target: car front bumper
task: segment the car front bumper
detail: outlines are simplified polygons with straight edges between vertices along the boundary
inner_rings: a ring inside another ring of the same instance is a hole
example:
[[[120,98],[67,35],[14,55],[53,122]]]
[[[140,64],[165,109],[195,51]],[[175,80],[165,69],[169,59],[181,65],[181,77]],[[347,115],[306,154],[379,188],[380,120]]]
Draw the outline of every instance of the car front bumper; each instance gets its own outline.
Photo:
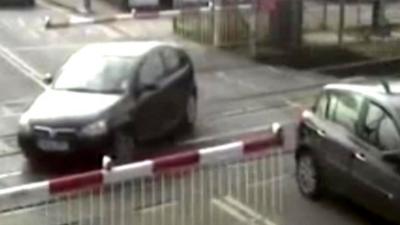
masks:
[[[60,151],[61,150],[47,149],[43,149],[39,147],[38,142],[43,138],[30,133],[24,133],[20,132],[18,135],[18,143],[23,153],[29,158],[37,159],[46,158],[65,158],[69,157],[84,158],[96,158],[104,155],[108,155],[113,153],[113,142],[112,135],[106,134],[90,137],[85,137],[77,135],[73,137],[65,138],[60,138],[56,137],[49,140],[60,141],[68,143],[68,149]]]

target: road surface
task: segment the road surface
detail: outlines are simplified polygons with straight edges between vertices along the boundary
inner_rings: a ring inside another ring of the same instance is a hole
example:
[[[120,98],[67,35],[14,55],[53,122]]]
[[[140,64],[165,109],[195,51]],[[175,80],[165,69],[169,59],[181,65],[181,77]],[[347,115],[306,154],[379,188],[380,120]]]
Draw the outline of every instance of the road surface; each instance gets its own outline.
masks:
[[[46,30],[43,26],[45,16],[66,17],[70,12],[38,0],[38,6],[33,9],[5,8],[0,10],[0,159],[0,188],[4,188],[50,178],[60,174],[49,171],[32,171],[19,151],[15,141],[16,124],[20,115],[44,89],[40,79],[45,73],[55,73],[71,53],[88,43],[111,41],[138,40],[154,39],[179,42],[188,50],[193,59],[197,72],[200,96],[198,121],[194,133],[183,137],[167,148],[177,152],[183,149],[176,146],[188,145],[192,147],[206,143],[229,141],[255,131],[265,130],[272,122],[292,122],[298,118],[298,105],[311,105],[313,97],[324,83],[336,81],[335,77],[303,71],[295,71],[290,69],[257,64],[244,58],[182,40],[172,34],[169,20],[131,22],[123,22],[75,27],[66,29]],[[334,197],[318,203],[313,203],[302,198],[297,191],[293,177],[294,166],[292,154],[288,154],[284,157],[287,163],[282,177],[284,184],[284,224],[295,225],[333,224],[366,225],[377,224],[365,213],[347,203]],[[160,154],[169,154],[168,150],[152,154],[144,153],[144,158]]]

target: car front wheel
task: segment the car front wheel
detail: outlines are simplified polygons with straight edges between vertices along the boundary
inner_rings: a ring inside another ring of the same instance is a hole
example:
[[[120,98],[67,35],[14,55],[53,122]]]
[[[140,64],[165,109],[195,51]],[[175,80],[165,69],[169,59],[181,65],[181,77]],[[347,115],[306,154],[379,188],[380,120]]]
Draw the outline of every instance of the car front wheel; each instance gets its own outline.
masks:
[[[321,178],[318,168],[318,164],[314,156],[308,151],[300,153],[296,163],[296,178],[298,186],[300,191],[305,197],[315,200],[319,198],[322,193]]]
[[[194,127],[197,117],[197,99],[195,95],[194,94],[189,97],[188,97],[185,110],[185,114],[184,118],[183,123],[185,129],[191,129]]]
[[[33,7],[35,4],[35,0],[26,0],[26,5],[29,7]]]
[[[114,153],[112,158],[119,164],[129,163],[133,161],[133,158],[134,154],[133,154],[135,146],[135,140],[133,136],[127,132],[120,131],[116,131],[114,135],[113,142]]]

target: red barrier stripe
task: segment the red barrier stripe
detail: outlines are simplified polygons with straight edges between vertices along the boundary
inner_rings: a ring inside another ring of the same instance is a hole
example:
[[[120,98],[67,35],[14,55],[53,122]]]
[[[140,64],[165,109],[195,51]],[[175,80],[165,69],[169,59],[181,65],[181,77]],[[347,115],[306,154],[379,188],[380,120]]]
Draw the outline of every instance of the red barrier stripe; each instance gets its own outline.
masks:
[[[199,151],[191,151],[189,152],[181,153],[163,157],[155,159],[153,162],[153,172],[161,172],[161,171],[179,167],[187,166],[200,163],[199,162],[200,156],[198,152]]]
[[[49,187],[51,195],[52,194],[70,192],[75,190],[79,190],[84,189],[90,187],[101,186],[103,182],[103,176],[102,171],[98,170],[81,174],[73,175],[56,179],[50,181]]]
[[[243,150],[245,154],[254,152],[266,150],[269,148],[277,146],[282,144],[281,137],[280,139],[279,135],[271,135],[271,136],[258,139],[254,140],[246,141],[244,143],[244,150]]]

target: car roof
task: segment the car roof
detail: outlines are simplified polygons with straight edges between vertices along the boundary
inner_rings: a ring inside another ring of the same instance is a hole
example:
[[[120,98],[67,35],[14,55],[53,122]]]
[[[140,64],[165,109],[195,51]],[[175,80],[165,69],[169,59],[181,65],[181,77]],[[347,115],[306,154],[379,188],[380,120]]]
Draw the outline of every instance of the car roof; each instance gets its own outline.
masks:
[[[348,83],[332,84],[325,85],[323,89],[328,90],[334,91],[334,90],[351,92],[359,94],[363,96],[380,104],[391,111],[395,109],[400,111],[400,80],[393,79],[386,81],[390,89],[390,93],[387,93],[385,88],[381,81],[367,81],[363,83],[351,84]]]
[[[111,42],[97,43],[89,44],[80,49],[76,54],[83,56],[88,56],[92,54],[95,55],[110,56],[133,57],[139,57],[144,55],[153,49],[159,47],[168,47],[166,46],[174,47],[178,47],[178,45],[174,43],[163,42],[157,41],[131,41],[127,42]]]

